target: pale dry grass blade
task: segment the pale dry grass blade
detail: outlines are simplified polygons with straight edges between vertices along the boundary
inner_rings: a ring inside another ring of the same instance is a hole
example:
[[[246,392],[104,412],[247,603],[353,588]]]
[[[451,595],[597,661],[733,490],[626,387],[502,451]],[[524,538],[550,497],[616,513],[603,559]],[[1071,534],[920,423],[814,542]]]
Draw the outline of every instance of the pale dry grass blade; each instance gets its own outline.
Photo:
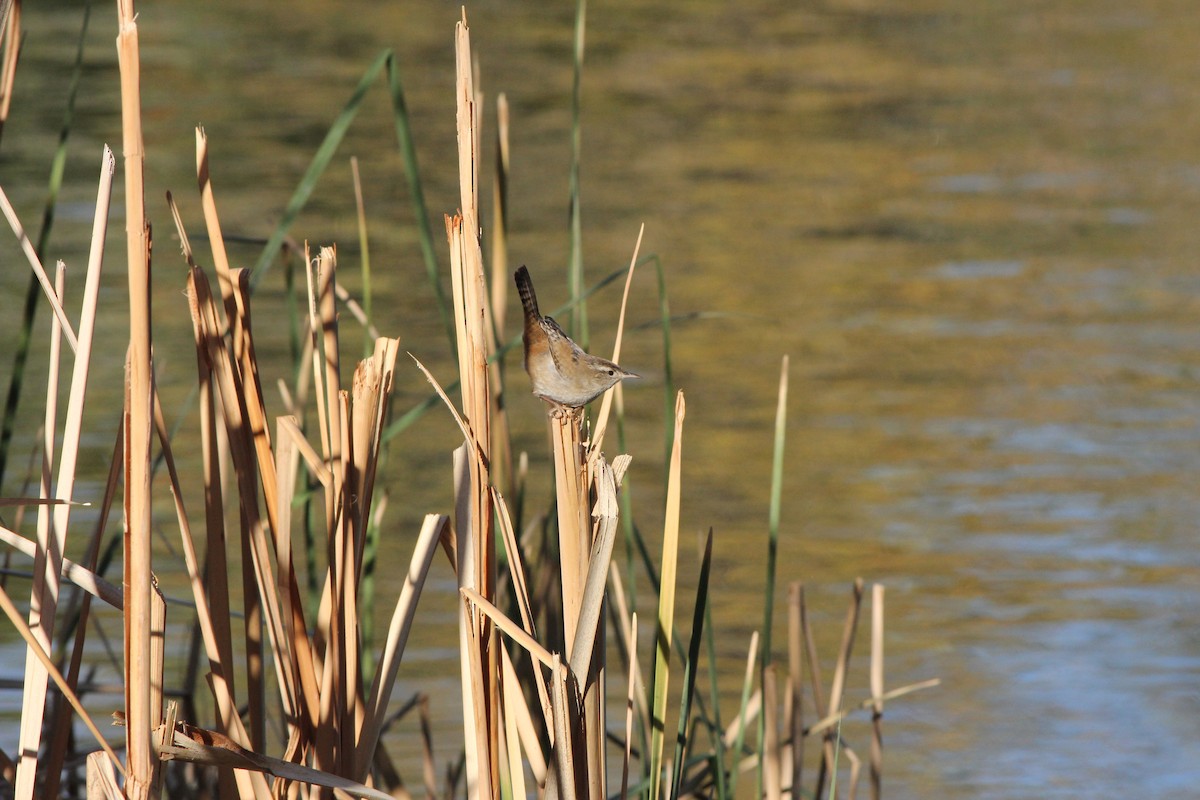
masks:
[[[521,617],[522,624],[526,632],[536,639],[537,633],[532,606],[530,598],[521,549],[516,540],[516,536],[507,505],[493,487],[493,505],[498,511],[497,518],[506,552],[509,567],[510,583]],[[542,707],[543,715],[548,727],[551,719],[549,691],[541,670],[533,670],[535,686]]]
[[[619,569],[615,563],[610,565],[609,574],[610,591],[609,596],[615,607],[614,616],[617,622],[617,628],[634,674],[635,688],[634,697],[639,718],[646,724],[650,722],[649,707],[644,675],[636,655],[637,630],[631,626],[630,619],[636,616],[636,612],[631,612]],[[648,730],[644,737],[648,739]]]
[[[61,575],[73,584],[118,610],[123,608],[124,602],[121,587],[115,585],[83,566],[65,557],[62,561]],[[18,533],[0,525],[0,541],[33,559],[37,549],[37,544]]]
[[[555,663],[562,663],[557,655],[546,648],[493,604],[477,592],[467,587],[461,587],[460,592],[464,598],[485,614],[502,632],[506,634],[516,643],[528,651],[533,658],[545,666],[554,668]]]
[[[514,798],[527,798],[524,763],[521,757],[523,743],[518,728],[518,718],[523,715],[528,716],[519,680],[512,666],[507,649],[500,648],[501,669],[502,673],[501,692],[503,730],[502,745],[506,759],[507,775],[507,783]],[[536,745],[533,752],[537,752]]]
[[[638,691],[636,677],[638,673],[637,664],[637,613],[633,612],[628,626],[631,633],[627,650],[629,654],[625,722],[625,739],[622,758],[621,785],[619,799],[628,797],[629,771],[631,755],[635,701],[635,697]],[[615,576],[617,571],[613,566],[612,571]]]
[[[359,780],[366,780],[372,756],[381,734],[387,708],[414,619],[418,601],[442,532],[449,524],[449,518],[443,515],[430,514],[425,517],[389,628],[386,640],[365,705],[365,714],[357,741],[356,774]]]
[[[668,693],[670,654],[673,636],[675,585],[677,572],[681,484],[683,422],[686,414],[686,406],[682,390],[676,396],[673,445],[669,466],[660,577],[660,592],[656,624],[655,667],[653,678],[653,700],[650,763],[651,797],[658,797],[661,777]]]
[[[163,705],[166,627],[166,602],[156,580],[152,584],[150,629],[151,633],[150,664],[150,674],[158,677],[150,686],[151,709],[161,709]]]
[[[888,702],[910,694],[939,686],[942,681],[937,678],[933,678],[906,685],[886,692],[878,697],[869,697],[853,707],[847,707],[821,718],[807,729],[808,736],[824,732],[834,727],[842,720],[856,711],[871,709],[876,702]]]
[[[7,220],[40,284],[54,314],[72,351],[77,351],[77,338],[59,298],[55,293],[53,285],[42,264],[18,217],[2,187],[0,187],[0,210]]]
[[[512,742],[518,742],[525,755],[528,765],[539,788],[545,788],[548,767],[530,711],[523,698],[519,679],[506,647],[500,649],[505,693],[503,697],[507,740],[510,744],[510,753],[516,753],[516,747]],[[552,713],[547,694],[543,711],[547,729],[552,725]],[[539,684],[544,683],[543,672],[535,667],[532,672],[538,676]],[[528,793],[513,792],[515,797],[527,797]],[[514,731],[507,731],[510,726]]]
[[[872,709],[872,735],[869,755],[870,769],[870,787],[872,800],[879,800],[881,793],[883,758],[882,724],[884,684],[884,599],[885,589],[882,584],[873,584],[872,589],[871,619],[870,690],[873,698]]]
[[[645,227],[643,223],[640,228],[626,277],[612,356],[610,360],[619,364],[628,300]],[[591,452],[596,453],[600,452],[614,398],[619,398],[623,391],[620,380],[615,386],[613,391],[605,392],[592,439]]]
[[[332,487],[333,477],[325,462],[308,441],[295,418],[290,416],[277,418],[280,442],[287,440],[289,447],[294,449],[303,459],[311,475],[324,486]],[[283,530],[289,529],[285,526]]]
[[[746,732],[759,710],[761,693],[757,692],[752,695],[752,690],[759,648],[759,634],[755,630],[751,635],[744,674],[739,711],[723,733],[721,744],[727,748],[732,748],[734,752],[734,767],[729,777],[729,793],[733,795],[740,771],[744,770],[742,758]],[[757,763],[757,757],[745,760],[753,764]]]
[[[0,606],[23,639],[31,652],[38,660],[48,677],[53,680],[101,747],[121,774],[126,775],[118,757],[104,738],[70,685],[65,680],[31,630],[5,590],[0,586]]]
[[[50,652],[57,610],[62,555],[65,542],[65,530],[57,529],[51,505],[38,505],[37,524],[38,546],[34,556],[33,579],[30,596],[29,625],[41,652]],[[30,647],[26,652],[21,721],[19,736],[19,758],[16,771],[15,797],[19,800],[32,799],[38,766],[46,701],[48,674],[34,649]],[[49,499],[54,458],[62,329],[56,324],[51,326],[45,406],[42,433],[40,495],[41,499]],[[61,298],[65,288],[65,265],[60,261],[57,266],[55,292]]]
[[[54,545],[47,551],[45,569],[53,599],[43,610],[53,621],[58,605],[58,577],[62,569],[62,554],[66,548],[66,540],[74,491],[92,349],[108,215],[115,164],[111,151],[107,146],[103,149],[87,271],[79,324],[79,335],[72,373],[55,492],[57,503],[53,511],[51,534],[55,539]],[[51,751],[51,766],[61,764],[61,752]],[[65,270],[60,261],[59,294],[61,299]]]

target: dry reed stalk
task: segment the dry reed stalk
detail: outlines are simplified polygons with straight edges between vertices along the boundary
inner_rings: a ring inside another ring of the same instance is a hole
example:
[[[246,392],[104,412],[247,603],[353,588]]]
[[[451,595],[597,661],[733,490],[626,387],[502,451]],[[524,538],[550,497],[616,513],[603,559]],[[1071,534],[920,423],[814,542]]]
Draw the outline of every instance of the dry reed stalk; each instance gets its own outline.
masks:
[[[517,603],[524,631],[536,640],[537,632],[523,562],[522,551],[517,541],[508,509],[502,498],[497,495],[493,498],[494,504],[498,511],[498,519],[509,566],[510,582],[514,598]],[[544,720],[549,721],[551,713],[551,708],[548,688],[542,670],[532,669],[536,690],[541,706]],[[529,758],[544,761],[539,747],[537,754],[531,754]],[[544,770],[542,768],[538,783],[544,785]],[[520,706],[527,715],[529,710],[521,702]],[[510,705],[506,699],[506,713]],[[535,776],[540,771],[535,768]],[[501,650],[504,655],[508,651]]]
[[[884,674],[884,585],[875,583],[872,588],[872,612],[870,664],[870,689],[872,697],[872,735],[870,749],[870,775],[872,800],[879,800],[881,793],[881,781],[883,761],[882,718],[883,712]]]
[[[762,774],[766,800],[781,800],[782,796],[781,774],[783,763],[780,750],[779,730],[777,706],[778,698],[778,672],[775,664],[769,664],[763,671],[763,709],[764,739],[762,748],[763,756]]]
[[[628,626],[631,633],[627,649],[628,654],[626,707],[625,722],[625,736],[622,760],[620,798],[626,798],[628,794],[629,767],[631,755],[635,701],[635,697],[638,693],[637,684],[637,613],[632,612]],[[618,574],[615,565],[611,569],[614,575]]]
[[[213,443],[217,440],[217,411],[228,428],[237,431],[244,430],[242,388],[221,335],[217,312],[207,279],[197,267],[189,269],[188,292],[200,373],[202,446],[206,468],[206,516],[208,523],[208,596],[217,657],[225,664],[232,664],[232,633],[230,625],[228,584],[226,580],[227,552],[219,471],[220,455]],[[209,682],[218,706],[220,727],[243,747],[252,748],[251,732],[243,728],[236,706],[232,702],[232,672],[218,678],[216,672]],[[245,527],[257,518],[257,489],[244,465],[250,460],[246,452],[247,444],[241,436],[232,435],[229,442],[238,482],[240,517]],[[265,787],[261,777],[242,771],[234,771],[240,795],[262,797]],[[249,573],[251,565],[243,563],[243,570]],[[227,688],[217,688],[222,680]],[[210,649],[209,660],[215,656]]]
[[[157,764],[151,736],[162,710],[150,707],[150,685],[163,679],[150,673],[151,522],[151,394],[152,362],[150,306],[150,234],[145,214],[144,193],[144,152],[141,123],[139,44],[133,0],[118,0],[118,60],[121,83],[123,148],[125,163],[125,186],[130,335],[126,388],[125,503],[126,532],[124,568],[125,594],[125,667],[129,779],[125,789],[132,800],[141,800],[152,795]]]
[[[804,743],[803,706],[803,636],[801,624],[801,607],[803,600],[803,586],[797,581],[790,584],[788,594],[788,641],[790,712],[790,730],[791,764],[790,795],[792,800],[799,800],[801,793]]]
[[[29,628],[36,640],[39,651],[47,653],[51,651],[58,597],[62,554],[65,541],[65,530],[55,529],[51,505],[44,503],[38,505],[37,522],[37,549],[35,553],[29,615]],[[46,701],[48,673],[32,646],[26,651],[21,722],[19,737],[19,756],[16,771],[15,798],[32,798],[35,786]],[[62,334],[60,326],[52,323],[49,347],[45,408],[41,432],[43,437],[39,496],[44,502],[50,499],[57,418],[58,388]],[[65,265],[61,261],[56,265],[55,294],[61,298],[65,287]]]
[[[181,535],[185,565],[191,585],[198,623],[209,663],[210,681],[218,710],[218,719],[227,722],[230,727],[228,732],[235,741],[249,743],[249,739],[238,713],[233,691],[232,660],[223,660],[210,603],[212,598],[206,587],[205,579],[201,569],[183,499],[181,486],[157,391],[155,397],[155,424],[166,467]]]
[[[58,796],[63,764],[68,756],[68,740],[72,739],[71,710],[70,704],[57,700],[56,709],[44,772],[43,794],[48,797]],[[112,455],[109,461],[109,472],[102,499],[99,504],[97,519],[84,556],[84,569],[94,570],[98,560],[101,541],[116,493],[120,475],[122,432],[119,425]],[[78,687],[90,615],[92,597],[84,591],[77,595],[77,621],[75,625],[75,634],[65,678],[69,685]],[[12,774],[5,777],[11,781],[15,776],[15,764]],[[62,575],[67,576],[65,568]]]
[[[494,348],[506,340],[505,332],[507,297],[511,283],[508,262],[507,223],[507,188],[509,176],[509,111],[506,97],[502,92],[496,99],[497,123],[495,172],[493,180],[493,209],[491,259],[491,292],[488,306],[493,334]],[[504,488],[510,496],[516,496],[510,433],[507,410],[503,399],[505,374],[502,360],[496,359],[490,363],[492,397],[493,459],[492,464],[493,484]]]
[[[0,24],[3,28],[2,39],[0,43],[0,134],[9,116],[14,85],[16,68],[19,56],[21,36],[21,0],[3,0],[0,4]]]
[[[456,516],[458,578],[460,588],[472,589],[488,600],[495,599],[496,559],[493,530],[494,516],[491,491],[491,408],[493,400],[487,363],[494,336],[489,324],[478,215],[479,114],[473,79],[470,36],[464,13],[455,30],[456,100],[460,202],[459,215],[446,218],[463,420],[468,431],[464,447],[456,451]],[[476,614],[464,603],[460,633],[462,682],[468,795],[485,800],[499,795],[500,744],[499,662],[494,628],[486,616]]]
[[[31,592],[30,625],[42,647],[49,653],[59,601],[61,575],[80,443],[101,270],[114,165],[113,153],[105,146],[101,164],[95,217],[80,322],[80,332],[74,360],[53,508],[47,505],[39,507],[38,528],[39,545],[34,554],[34,582]],[[33,653],[28,652],[26,662],[23,709],[20,739],[22,757],[18,763],[17,780],[22,796],[31,791],[37,768],[37,754],[45,708],[47,676]],[[56,323],[52,327],[49,361],[51,368],[48,382],[42,479],[42,497],[48,501],[57,411],[58,364],[62,327]],[[65,290],[65,265],[59,261],[56,278],[56,294],[60,301]],[[50,764],[61,764],[62,752],[50,751]]]
[[[640,227],[625,281],[611,361],[619,364],[628,301],[630,293],[633,274],[636,266],[645,227],[643,223]],[[623,394],[623,389],[619,380],[614,391],[606,392],[602,399],[589,454],[589,461],[599,454],[607,428],[607,424],[612,406],[615,400],[619,409]]]
[[[230,767],[257,775],[264,783],[266,774],[278,778],[280,787],[291,783],[302,783],[334,790],[335,796],[340,793],[353,797],[368,798],[372,800],[391,800],[391,795],[343,777],[319,771],[303,765],[267,756],[247,750],[218,732],[202,729],[185,722],[169,727],[163,726],[159,729],[166,741],[156,746],[162,754],[175,760],[188,761],[209,766]]]
[[[569,669],[564,669],[559,654],[553,654],[552,661],[551,693],[553,712],[553,748],[555,760],[555,780],[547,785],[547,797],[556,796],[562,800],[575,800],[579,793],[577,782],[580,776],[576,767],[574,734],[577,729],[573,713],[572,694],[573,679]]]
[[[378,662],[374,679],[365,703],[365,712],[358,735],[356,759],[356,780],[365,780],[382,731],[391,694],[414,618],[418,599],[433,558],[436,547],[449,521],[448,517],[430,514],[426,517],[418,537],[411,562],[389,628],[383,652]]]
[[[824,711],[831,713],[840,711],[846,675],[857,628],[863,589],[863,582],[861,578],[856,578],[852,591],[851,601],[848,608],[830,691],[828,706]],[[825,775],[834,773],[836,762],[836,753],[840,740],[834,728],[827,728],[825,734],[823,749],[824,756],[813,796],[818,800],[822,797]]]
[[[0,210],[6,218],[41,286],[44,294],[70,347],[74,353],[77,349],[77,338],[59,298],[34,248],[4,191],[0,187]]]
[[[111,762],[122,775],[126,774],[120,760],[107,742],[86,710],[72,687],[68,684],[21,615],[5,590],[0,587],[0,606],[26,643],[30,651],[38,661],[48,677],[53,680],[103,750],[110,757]]]
[[[113,769],[113,762],[104,758],[105,752],[97,751],[88,755],[86,761],[86,791],[88,800],[124,800],[124,794],[121,790],[115,773]]]
[[[842,752],[850,764],[850,775],[848,791],[847,795],[849,800],[855,800],[859,780],[861,773],[861,760],[852,748],[845,746]]]
[[[635,685],[634,699],[638,716],[642,721],[648,721],[650,717],[644,674],[636,657],[637,630],[630,622],[631,618],[636,617],[636,612],[631,612],[621,576],[616,564],[611,564],[609,572],[610,594],[614,608],[613,614],[619,635],[619,643],[624,649],[624,656],[629,659]]]
[[[506,736],[509,743],[519,741],[529,767],[535,781],[540,789],[545,787],[548,767],[531,713],[525,703],[518,676],[506,649],[501,648],[503,674],[504,708],[506,728]],[[549,719],[552,713],[547,693],[544,710],[544,718]],[[540,685],[545,683],[542,670],[534,669]],[[515,730],[517,738],[513,738],[507,726],[511,723]]]
[[[61,575],[77,587],[100,599],[115,609],[122,610],[124,603],[122,588],[102,578],[90,569],[67,558],[62,558]],[[30,558],[34,558],[37,551],[37,543],[8,528],[0,527],[0,541]]]
[[[504,751],[506,772],[505,784],[509,786],[514,797],[523,798],[529,796],[526,787],[524,763],[521,757],[522,752],[540,754],[540,748],[535,738],[532,749],[522,739],[518,725],[520,719],[528,719],[528,712],[519,680],[506,648],[500,647],[500,654],[502,675],[501,692],[501,700],[503,704],[503,712],[504,736],[499,740]],[[533,775],[539,786],[544,785],[544,775],[538,779],[536,768]]]

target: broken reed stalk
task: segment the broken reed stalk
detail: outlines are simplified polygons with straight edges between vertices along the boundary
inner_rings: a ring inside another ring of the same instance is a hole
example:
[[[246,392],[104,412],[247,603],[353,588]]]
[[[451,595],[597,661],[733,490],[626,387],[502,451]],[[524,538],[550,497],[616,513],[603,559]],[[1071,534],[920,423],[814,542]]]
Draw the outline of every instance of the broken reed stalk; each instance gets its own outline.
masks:
[[[122,139],[124,155],[130,337],[126,379],[125,508],[126,532],[124,568],[125,604],[125,668],[128,768],[127,792],[131,800],[140,800],[151,795],[158,763],[150,736],[161,715],[161,708],[151,708],[151,684],[162,683],[162,675],[150,672],[150,631],[152,580],[151,545],[151,396],[152,366],[150,302],[150,233],[145,214],[144,191],[144,151],[141,124],[140,70],[138,34],[133,0],[118,0],[118,62],[121,79]]]
[[[488,362],[494,337],[487,323],[487,304],[478,215],[479,115],[473,81],[470,36],[465,16],[456,24],[455,48],[460,214],[445,221],[450,248],[451,279],[465,442],[455,456],[455,475],[458,582],[461,588],[474,590],[490,602],[495,600],[496,564],[493,496],[491,492],[491,394]],[[500,751],[499,674],[498,642],[492,622],[463,602],[460,631],[460,654],[468,794],[486,800],[499,796]]]

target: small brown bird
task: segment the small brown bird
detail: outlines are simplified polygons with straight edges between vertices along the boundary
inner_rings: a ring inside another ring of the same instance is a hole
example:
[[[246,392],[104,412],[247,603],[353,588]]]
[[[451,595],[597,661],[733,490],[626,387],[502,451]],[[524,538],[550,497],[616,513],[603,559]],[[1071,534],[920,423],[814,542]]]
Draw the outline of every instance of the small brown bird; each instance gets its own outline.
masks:
[[[524,366],[531,379],[534,395],[556,404],[570,408],[581,408],[623,379],[638,377],[635,373],[627,371],[610,361],[584,352],[560,327],[552,318],[540,315],[529,271],[522,265],[514,275],[524,311]]]

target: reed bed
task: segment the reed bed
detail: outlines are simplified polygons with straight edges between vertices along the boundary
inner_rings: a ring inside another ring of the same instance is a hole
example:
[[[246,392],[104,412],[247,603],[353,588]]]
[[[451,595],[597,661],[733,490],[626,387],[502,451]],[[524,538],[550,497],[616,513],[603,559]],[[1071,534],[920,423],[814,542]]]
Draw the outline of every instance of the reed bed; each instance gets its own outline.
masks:
[[[207,136],[196,129],[197,193],[208,245],[206,258],[195,253],[174,197],[167,197],[186,268],[185,292],[196,360],[195,407],[168,421],[154,378],[153,321],[149,305],[152,241],[143,188],[138,21],[131,0],[117,2],[129,323],[124,402],[102,497],[79,498],[75,488],[115,160],[107,147],[102,155],[90,259],[77,315],[64,306],[65,273],[44,270],[45,238],[35,247],[0,187],[0,204],[28,260],[36,298],[52,310],[36,489],[3,503],[34,509],[31,523],[0,530],[11,551],[31,563],[29,604],[18,603],[11,584],[0,586],[0,606],[27,645],[19,741],[3,746],[2,774],[13,797],[855,797],[862,758],[841,734],[841,723],[851,713],[870,718],[867,752],[871,797],[880,797],[885,703],[935,682],[885,689],[882,586],[872,587],[869,688],[857,705],[846,697],[865,586],[854,584],[830,684],[823,682],[803,584],[788,585],[786,659],[777,663],[771,639],[789,374],[783,359],[776,420],[763,627],[748,642],[740,701],[731,720],[723,721],[712,623],[710,529],[696,587],[679,586],[680,512],[684,497],[685,394],[672,386],[670,369],[670,317],[661,262],[641,257],[639,234],[626,276],[613,360],[617,360],[636,267],[657,263],[664,340],[668,445],[665,522],[658,559],[643,560],[655,592],[652,632],[641,631],[634,589],[636,554],[650,552],[631,520],[626,455],[604,454],[610,419],[623,440],[623,407],[619,384],[604,397],[594,419],[582,413],[547,414],[555,479],[554,508],[543,516],[526,513],[524,453],[514,458],[504,399],[510,395],[504,357],[508,281],[506,100],[498,98],[497,162],[492,176],[495,215],[487,260],[480,230],[481,105],[465,12],[455,29],[459,209],[443,218],[449,256],[448,293],[443,290],[401,88],[392,54],[384,52],[365,73],[292,198],[253,270],[231,265],[211,177]],[[255,349],[254,288],[288,241],[288,231],[326,170],[361,101],[382,73],[394,112],[428,276],[440,301],[458,364],[453,386],[374,329],[362,191],[357,191],[363,298],[352,298],[338,283],[338,250],[305,246],[295,381],[280,387],[284,414],[271,413]],[[457,578],[462,740],[460,757],[439,774],[429,726],[429,697],[416,696],[393,712],[394,695],[418,602],[439,550]],[[394,531],[380,471],[394,435],[440,403],[463,439],[451,458],[454,490],[452,513],[428,513],[417,531]],[[89,690],[84,649],[95,599],[122,612],[122,707],[103,731],[96,715],[111,711],[114,702]],[[384,526],[412,551],[381,650],[371,650],[376,544]],[[152,555],[153,520],[172,519],[193,609],[165,604]],[[571,175],[570,286],[580,338],[587,337],[576,162]],[[20,2],[6,8],[0,57],[0,121],[8,114],[20,40]],[[406,782],[383,735],[396,718],[415,710],[420,730],[403,749],[420,753],[418,773]],[[392,421],[392,393],[399,370],[421,370],[434,389],[433,400]],[[163,655],[167,625],[195,625],[195,656],[174,690]],[[197,426],[200,452],[193,473],[180,473],[169,424]],[[577,163],[585,3],[579,2],[576,31],[573,154]],[[343,366],[343,311],[350,312],[365,333],[362,359]],[[121,555],[119,583],[106,578],[100,544],[107,538]],[[99,512],[91,532],[78,531],[71,510],[84,498]],[[677,632],[677,592],[695,593],[690,630]],[[71,356],[67,407],[60,420],[57,398],[66,356]],[[69,534],[87,537],[86,559],[65,559]],[[626,532],[626,576],[614,557],[618,530]],[[154,515],[155,485],[171,499]],[[198,488],[204,508],[188,508],[189,489]],[[120,503],[120,530],[111,535],[113,507]]]

